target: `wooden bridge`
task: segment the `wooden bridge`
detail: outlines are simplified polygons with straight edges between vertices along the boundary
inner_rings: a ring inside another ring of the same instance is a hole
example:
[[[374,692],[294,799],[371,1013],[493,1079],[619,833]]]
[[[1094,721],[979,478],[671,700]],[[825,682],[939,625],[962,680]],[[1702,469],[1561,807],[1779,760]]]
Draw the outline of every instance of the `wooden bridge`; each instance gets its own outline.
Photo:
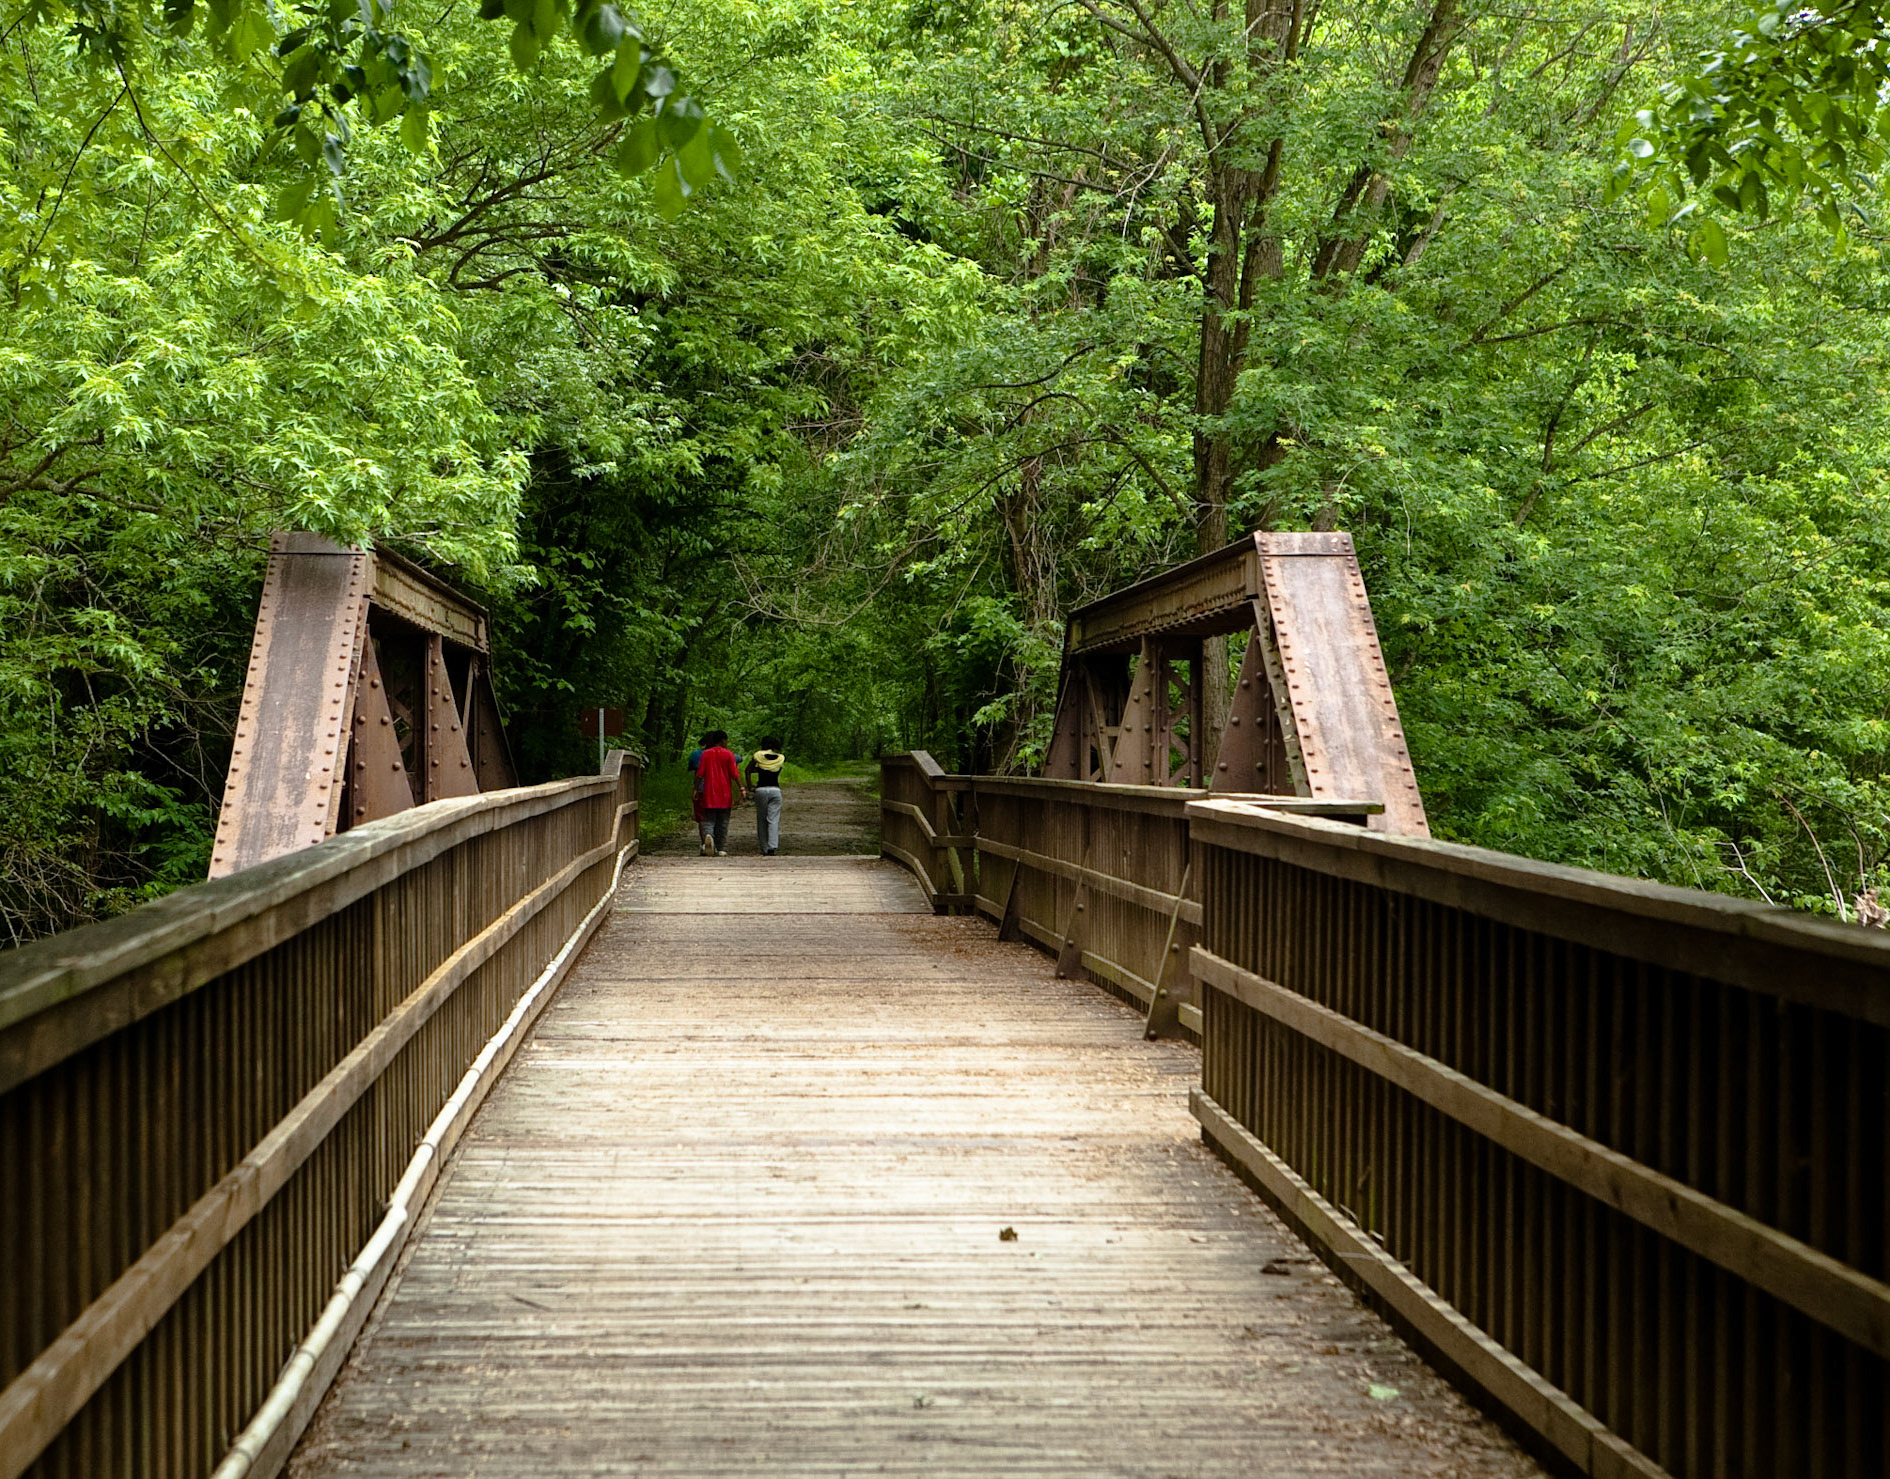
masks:
[[[638,858],[636,772],[436,802],[6,958],[0,991],[0,1255],[6,1268],[0,1473],[46,1475],[670,1473],[1527,1474],[1537,1469],[1435,1374],[1441,1369],[1557,1467],[1595,1474],[1879,1474],[1885,1451],[1884,948],[1876,936],[1722,899],[1610,879],[1182,791],[947,776],[919,755],[883,767],[885,850],[914,869],[865,858]]]
[[[637,769],[480,793],[480,636],[416,599],[382,612],[413,580],[336,567],[347,605],[309,722],[330,738],[293,800],[296,847],[104,923],[0,956],[0,1477],[573,1474],[1525,1475],[1874,1477],[1890,1455],[1890,941],[1790,912],[1439,843],[1425,837],[1388,689],[1368,660],[1341,683],[1295,622],[1363,632],[1350,549],[1259,541],[1198,569],[1200,601],[1106,604],[1073,622],[1050,779],[948,776],[923,753],[883,761],[876,805],[850,821],[844,788],[791,797],[783,858],[642,855]],[[1250,624],[1248,661],[1215,772],[1200,748],[1199,643],[1232,617]],[[246,862],[282,847],[258,810],[226,842]],[[374,753],[398,782],[375,802],[351,765]],[[1274,779],[1276,795],[1199,785],[1232,769]],[[794,857],[796,827],[837,850]]]

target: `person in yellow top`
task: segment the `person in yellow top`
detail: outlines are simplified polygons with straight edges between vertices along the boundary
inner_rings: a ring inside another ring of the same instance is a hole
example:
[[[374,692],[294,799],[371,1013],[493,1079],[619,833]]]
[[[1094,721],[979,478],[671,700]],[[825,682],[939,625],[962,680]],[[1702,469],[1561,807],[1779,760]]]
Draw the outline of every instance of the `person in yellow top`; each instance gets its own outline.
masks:
[[[779,848],[779,821],[782,802],[781,775],[785,762],[777,740],[771,737],[763,739],[759,748],[750,755],[746,770],[746,778],[754,798],[759,850],[763,856],[775,856]]]

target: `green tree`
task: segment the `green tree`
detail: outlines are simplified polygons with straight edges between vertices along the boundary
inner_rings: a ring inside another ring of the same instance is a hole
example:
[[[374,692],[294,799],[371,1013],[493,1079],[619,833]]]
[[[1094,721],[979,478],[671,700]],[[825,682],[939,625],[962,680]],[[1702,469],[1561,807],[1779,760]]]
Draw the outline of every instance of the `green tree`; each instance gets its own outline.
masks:
[[[1644,199],[1652,221],[1685,230],[1690,250],[1722,266],[1729,260],[1729,243],[1719,215],[1765,222],[1776,210],[1789,214],[1802,204],[1839,243],[1855,231],[1878,237],[1879,179],[1890,127],[1890,22],[1876,0],[1822,6],[1775,0],[1754,10],[1748,22],[1701,52],[1692,71],[1661,87],[1659,106],[1640,111],[1620,136],[1625,152],[1608,185],[1610,199],[1634,188]]]

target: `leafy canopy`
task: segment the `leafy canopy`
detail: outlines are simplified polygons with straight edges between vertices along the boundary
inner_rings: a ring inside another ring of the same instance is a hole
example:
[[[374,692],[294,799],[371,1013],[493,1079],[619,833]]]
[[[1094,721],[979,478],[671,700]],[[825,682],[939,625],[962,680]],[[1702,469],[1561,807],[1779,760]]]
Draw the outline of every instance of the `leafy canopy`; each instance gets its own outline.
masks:
[[[1875,207],[1890,129],[1890,24],[1880,0],[1804,5],[1795,0],[1769,0],[1721,42],[1701,52],[1693,71],[1662,87],[1658,106],[1638,112],[1618,135],[1625,154],[1613,169],[1606,194],[1611,200],[1632,189],[1643,197],[1651,222],[1684,229],[1690,250],[1721,267],[1729,260],[1728,236],[1713,210],[1763,223],[1775,212],[1807,206],[1827,233],[1842,243],[1853,231],[1882,234]]]
[[[112,70],[122,82],[120,98],[139,108],[138,92],[171,57],[162,37],[185,38],[199,32],[230,77],[233,104],[272,120],[272,134],[285,141],[308,172],[281,192],[280,215],[313,231],[333,232],[356,125],[397,125],[401,141],[416,155],[425,149],[435,97],[435,69],[424,34],[400,14],[397,0],[304,0],[285,7],[263,0],[30,0],[15,25],[64,29],[83,57]],[[683,87],[677,67],[632,14],[605,0],[480,0],[479,19],[508,26],[508,51],[515,68],[530,73],[562,37],[600,65],[588,90],[600,121],[626,124],[614,161],[628,175],[658,168],[656,201],[669,215],[718,175],[733,180],[741,155],[729,131],[709,121],[701,103]]]

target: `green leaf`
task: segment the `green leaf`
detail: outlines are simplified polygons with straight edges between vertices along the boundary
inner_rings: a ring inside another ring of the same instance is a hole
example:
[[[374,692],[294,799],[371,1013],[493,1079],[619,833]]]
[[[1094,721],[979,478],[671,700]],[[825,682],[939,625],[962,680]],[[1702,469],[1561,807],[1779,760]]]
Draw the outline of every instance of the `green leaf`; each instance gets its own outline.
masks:
[[[316,186],[314,177],[306,176],[286,186],[279,196],[275,208],[275,218],[286,223],[299,221]]]
[[[608,74],[620,100],[633,110],[641,105],[641,96],[632,102],[632,94],[639,92],[639,83],[646,54],[640,40],[628,39],[619,46],[616,58]]]
[[[275,38],[275,32],[264,12],[257,6],[244,6],[229,34],[227,44],[233,57],[240,62],[269,47]]]
[[[1655,146],[1648,139],[1637,137],[1630,140],[1627,147],[1629,152],[1637,159],[1645,160],[1651,158],[1656,152]]]
[[[542,48],[542,44],[527,22],[519,22],[513,29],[509,43],[510,54],[516,68],[521,71],[533,71],[537,65]]]
[[[651,196],[652,204],[664,221],[675,221],[680,215],[691,190],[678,172],[674,160],[668,161],[654,176]]]
[[[322,66],[322,55],[312,47],[305,45],[297,50],[285,64],[282,76],[282,89],[298,101],[307,101],[319,79]]]
[[[643,91],[652,100],[664,98],[674,91],[677,85],[677,79],[672,69],[663,62],[651,62],[644,71],[641,81]]]
[[[583,28],[582,40],[588,55],[600,55],[614,50],[623,38],[626,28],[621,14],[615,5],[607,3],[597,7],[586,16]]]
[[[1729,262],[1729,250],[1726,235],[1719,222],[1707,217],[1693,233],[1693,240],[1702,256],[1715,267],[1724,268]]]
[[[734,183],[743,170],[743,156],[735,138],[728,130],[718,125],[712,125],[709,131],[709,140],[714,153],[716,170],[730,183]]]
[[[639,174],[650,168],[659,157],[660,149],[654,118],[644,117],[628,130],[616,153],[616,164],[620,171],[627,175]]]
[[[668,98],[658,115],[663,142],[672,149],[680,149],[702,130],[706,115],[700,104],[689,96],[678,94]]]
[[[678,168],[684,180],[695,190],[700,190],[716,177],[715,151],[712,146],[708,129],[699,126],[693,135],[677,152]]]
[[[291,140],[297,154],[304,164],[313,167],[321,160],[321,140],[309,126],[306,120],[302,120],[292,131]]]
[[[410,64],[399,73],[401,89],[410,102],[417,105],[426,102],[430,94],[433,74],[429,58],[415,54]]]
[[[606,68],[594,77],[589,88],[590,97],[606,121],[615,121],[624,117],[627,113],[614,81],[612,69]]]
[[[417,156],[424,154],[427,146],[428,128],[428,111],[425,107],[415,106],[409,108],[402,119],[400,133],[401,141],[411,153]]]

